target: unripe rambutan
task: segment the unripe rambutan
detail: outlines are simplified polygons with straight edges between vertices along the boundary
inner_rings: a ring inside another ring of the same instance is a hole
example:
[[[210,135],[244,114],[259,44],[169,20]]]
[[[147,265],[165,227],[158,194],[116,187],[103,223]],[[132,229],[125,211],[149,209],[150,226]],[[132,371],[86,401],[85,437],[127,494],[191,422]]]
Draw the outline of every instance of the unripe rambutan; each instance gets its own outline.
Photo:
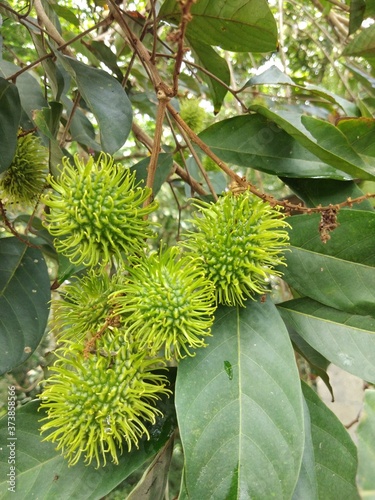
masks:
[[[231,306],[238,305],[244,306],[244,300],[256,294],[262,294],[268,291],[267,282],[270,274],[281,276],[280,271],[275,271],[274,267],[284,263],[283,250],[288,244],[288,235],[284,228],[288,225],[279,209],[259,199],[249,192],[245,191],[237,195],[231,192],[224,195],[215,203],[200,202],[195,205],[199,208],[199,213],[194,215],[193,223],[197,231],[189,233],[183,245],[191,251],[199,259],[206,275],[215,285],[217,303]]]
[[[154,424],[157,416],[162,414],[155,406],[161,395],[170,393],[166,386],[169,380],[159,372],[150,371],[161,365],[146,357],[146,353],[135,344],[129,343],[121,336],[111,339],[107,336],[99,340],[95,353],[85,356],[80,345],[67,342],[58,352],[59,359],[51,369],[53,374],[48,380],[45,388],[39,396],[42,400],[41,407],[47,409],[47,416],[41,420],[46,421],[41,428],[41,432],[49,432],[45,440],[58,443],[57,448],[69,461],[69,465],[75,465],[81,457],[89,464],[95,459],[98,467],[105,464],[108,456],[117,464],[119,455],[123,452],[125,446],[129,452],[133,447],[138,448],[139,440],[144,436],[149,439],[148,424]]]
[[[85,163],[77,155],[74,157],[75,169],[67,158],[63,159],[63,169],[59,178],[55,179],[49,176],[49,182],[55,191],[43,197],[42,201],[50,208],[50,213],[46,214],[46,227],[51,234],[56,237],[55,244],[57,251],[65,255],[75,264],[82,263],[88,266],[93,266],[99,263],[108,263],[114,255],[121,260],[121,253],[130,254],[140,251],[145,243],[145,238],[154,236],[149,222],[143,218],[157,208],[156,202],[152,202],[146,207],[142,207],[143,203],[151,194],[151,189],[136,186],[135,173],[119,164],[115,164],[113,158],[109,155],[102,153],[96,162],[92,157]]]
[[[185,122],[193,131],[197,133],[201,131],[203,127],[206,114],[205,110],[201,107],[199,99],[195,98],[185,98],[180,101],[180,109],[179,113],[181,117]]]
[[[41,143],[40,138],[32,134],[22,134],[18,136],[16,151],[10,167],[0,176],[0,198],[13,203],[26,204],[30,204],[36,201],[38,197],[42,192],[46,182],[48,156],[46,148]]]
[[[62,298],[54,302],[54,322],[53,331],[57,332],[59,339],[64,341],[69,340],[79,342],[85,339],[89,340],[99,334],[104,334],[106,330],[114,327],[118,328],[121,324],[121,318],[113,311],[113,306],[109,301],[109,296],[121,287],[121,273],[116,274],[111,277],[103,270],[99,271],[90,270],[87,275],[82,278],[77,278],[75,281],[64,286],[61,292]]]
[[[148,257],[134,261],[132,266],[129,270],[129,283],[122,288],[120,295],[114,295],[114,300],[119,304],[118,311],[120,315],[128,315],[126,321],[127,327],[141,347],[149,350],[152,355],[164,348],[166,360],[174,357],[178,359],[188,355],[193,355],[192,349],[206,346],[204,338],[210,334],[210,329],[213,322],[214,302],[214,289],[212,283],[206,278],[194,259],[189,256],[178,257],[179,251],[178,247],[171,247],[164,251],[162,249],[159,254],[153,253]]]

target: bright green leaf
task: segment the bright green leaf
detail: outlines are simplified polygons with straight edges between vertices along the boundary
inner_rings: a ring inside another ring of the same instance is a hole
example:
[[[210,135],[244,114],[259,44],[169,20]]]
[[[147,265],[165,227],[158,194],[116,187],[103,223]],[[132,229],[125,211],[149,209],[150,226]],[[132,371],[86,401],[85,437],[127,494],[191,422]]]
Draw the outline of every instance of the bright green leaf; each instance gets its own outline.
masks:
[[[310,414],[312,439],[315,459],[315,469],[318,488],[318,498],[326,500],[336,500],[340,499],[351,500],[358,500],[359,497],[356,486],[357,457],[356,448],[347,431],[338,419],[327,407],[310,387],[303,383],[302,386],[303,392]],[[304,496],[299,500],[305,500]]]
[[[21,116],[21,107],[19,94],[16,86],[3,78],[0,77],[0,159],[0,173],[7,169],[10,165],[13,159],[16,150],[18,129]]]
[[[369,389],[365,391],[364,405],[357,430],[358,444],[358,482],[362,498],[370,499],[375,498],[375,476],[374,472],[375,468],[375,389]]]
[[[325,306],[308,298],[301,298],[279,304],[278,308],[286,323],[296,330],[303,339],[330,361],[344,370],[370,382],[375,383],[375,366],[373,361],[375,357],[375,317],[354,315]]]
[[[26,245],[16,238],[0,238],[0,352],[2,353],[0,361],[0,374],[9,371],[26,360],[34,351],[40,342],[45,331],[49,312],[50,284],[46,263],[40,250]]]
[[[361,30],[346,46],[343,52],[343,55],[350,56],[360,56],[374,58],[375,54],[374,50],[375,48],[375,25],[373,24],[368,27]]]
[[[237,52],[264,52],[275,51],[277,47],[277,28],[275,20],[265,0],[233,0],[229,2],[225,0],[201,0],[192,5],[191,11],[192,19],[187,26],[187,34],[189,38],[194,38],[198,41],[209,45],[218,46],[226,50]],[[176,24],[180,23],[181,9],[177,0],[166,0],[162,5],[159,15],[162,20]]]
[[[320,214],[292,216],[288,220],[291,226],[290,235],[291,250],[285,253],[287,267],[280,268],[284,274],[284,279],[301,294],[307,296],[328,306],[355,314],[375,314],[375,212],[352,210],[340,210],[338,217],[338,226],[331,234],[331,239],[326,243],[322,243],[319,233]]]
[[[230,73],[228,65],[224,58],[220,57],[218,53],[210,46],[192,38],[189,42],[189,44],[193,51],[194,58],[197,64],[224,82],[228,87],[230,84]],[[226,94],[228,90],[215,79],[203,72],[199,72],[202,78],[207,84],[209,88],[214,107],[214,112],[217,113],[219,112]]]
[[[60,55],[61,60],[66,69],[76,81],[79,90],[83,98],[97,120],[100,131],[100,142],[104,151],[112,154],[122,147],[130,133],[132,122],[132,110],[130,102],[121,84],[113,77],[100,69],[92,68],[80,62],[69,57]]]
[[[157,419],[156,424],[149,429],[151,437],[150,442],[143,438],[139,443],[139,449],[119,456],[119,464],[108,463],[105,467],[97,468],[93,465],[86,465],[82,459],[74,466],[68,468],[68,462],[55,450],[56,444],[43,441],[39,430],[41,425],[39,420],[45,416],[44,411],[38,411],[38,402],[34,401],[20,408],[16,414],[16,434],[17,438],[16,447],[16,498],[20,500],[34,498],[41,500],[64,500],[68,498],[75,498],[81,500],[98,500],[107,494],[147,460],[155,455],[169,439],[175,428],[174,405],[172,399],[163,398],[158,405],[163,412],[164,416]],[[8,449],[4,445],[0,451],[0,499],[8,499],[6,479],[9,472],[8,455]],[[5,443],[7,435],[7,419],[5,415],[0,421],[0,431],[1,443]]]
[[[365,179],[375,179],[375,168],[373,164],[367,164],[356,152],[350,145],[344,134],[332,124],[323,120],[301,114],[295,111],[271,110],[261,105],[252,105],[250,109],[259,113],[273,121],[302,145],[323,161],[344,172],[353,177],[357,177]]]
[[[375,157],[375,145],[373,140],[375,132],[375,120],[372,118],[367,118],[362,117],[356,118],[341,119],[336,126],[344,133],[352,147],[360,154],[368,156]]]
[[[58,16],[64,19],[73,25],[77,27],[80,26],[80,21],[74,13],[73,11],[66,7],[62,5],[60,5],[56,3],[51,3],[50,6],[55,12]]]
[[[300,383],[293,352],[288,334],[272,302],[259,303],[248,301],[246,308],[218,308],[208,347],[198,351],[195,357],[184,359],[179,366],[176,387],[176,406],[182,443],[184,448],[186,483],[189,498],[213,498],[220,500],[247,498],[290,498],[294,490],[299,473],[304,445],[303,416]]]
[[[341,179],[341,180],[350,178],[346,174],[324,163],[302,146],[289,134],[261,115],[254,114],[239,116],[221,121],[211,126],[199,134],[200,138],[224,161],[230,164],[257,169],[275,175],[290,177],[319,177]]]

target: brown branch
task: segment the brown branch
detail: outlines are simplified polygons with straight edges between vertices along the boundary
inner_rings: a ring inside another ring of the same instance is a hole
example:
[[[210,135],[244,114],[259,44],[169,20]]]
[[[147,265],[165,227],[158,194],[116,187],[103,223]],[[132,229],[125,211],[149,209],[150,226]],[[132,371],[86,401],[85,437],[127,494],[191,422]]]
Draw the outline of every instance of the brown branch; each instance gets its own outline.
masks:
[[[22,238],[18,232],[16,230],[13,225],[9,220],[6,214],[6,210],[2,202],[2,200],[0,200],[0,213],[6,227],[16,238],[27,246],[31,248],[36,248],[40,249],[40,247],[31,243],[29,240]]]

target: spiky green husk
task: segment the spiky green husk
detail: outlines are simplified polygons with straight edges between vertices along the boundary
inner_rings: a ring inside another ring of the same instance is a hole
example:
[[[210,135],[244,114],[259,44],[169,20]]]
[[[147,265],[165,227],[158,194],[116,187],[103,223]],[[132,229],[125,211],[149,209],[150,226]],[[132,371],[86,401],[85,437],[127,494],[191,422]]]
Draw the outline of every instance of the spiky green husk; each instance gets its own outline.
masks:
[[[45,440],[59,443],[57,447],[68,460],[70,465],[75,465],[82,456],[89,465],[95,459],[98,467],[105,464],[109,456],[116,465],[124,447],[129,451],[139,446],[139,440],[143,437],[149,439],[148,424],[154,424],[157,416],[162,413],[154,406],[162,395],[170,392],[166,387],[169,380],[159,372],[152,372],[156,362],[147,358],[145,352],[140,350],[136,344],[127,342],[122,336],[111,339],[107,336],[102,338],[98,343],[96,351],[87,357],[83,355],[80,344],[65,343],[64,348],[59,350],[59,359],[51,369],[53,373],[41,395],[41,407],[47,411],[47,416],[41,420],[45,422],[40,429],[42,433],[49,432]]]
[[[122,252],[126,255],[138,252],[144,247],[146,238],[155,236],[148,221],[143,218],[156,209],[157,205],[154,201],[146,207],[141,207],[151,193],[151,189],[139,187],[136,183],[135,173],[119,164],[115,164],[113,158],[109,155],[102,153],[96,162],[92,157],[85,163],[77,155],[74,157],[75,169],[67,158],[63,159],[63,170],[58,180],[49,176],[49,181],[55,192],[43,197],[43,202],[50,207],[50,213],[46,214],[46,227],[51,234],[56,237],[55,242],[56,250],[67,256],[75,264],[83,263],[88,266],[94,266],[99,263],[108,263],[114,255],[120,260]]]
[[[205,339],[209,334],[213,322],[214,304],[214,289],[212,283],[204,276],[195,259],[185,256],[178,258],[179,250],[175,247],[171,247],[165,251],[161,250],[159,254],[155,253],[146,258],[140,259],[129,269],[129,283],[121,289],[121,295],[113,297],[119,305],[118,310],[121,315],[128,315],[127,326],[139,343],[141,348],[147,348],[152,355],[164,348],[166,359],[178,359],[188,355],[193,355],[192,349],[206,346]]]
[[[283,228],[288,226],[282,213],[276,208],[254,196],[248,190],[238,195],[230,192],[221,197],[215,204],[202,202],[198,203],[199,213],[194,215],[193,223],[197,231],[189,233],[183,245],[201,260],[201,264],[207,277],[214,283],[216,291],[216,299],[218,303],[232,306],[237,305],[244,306],[245,299],[268,291],[267,285],[270,274],[280,276],[280,271],[276,271],[275,267],[284,263],[283,251],[288,244],[288,234]]]
[[[45,187],[47,172],[47,150],[43,147],[39,138],[32,134],[27,134],[18,136],[16,151],[11,164],[1,177],[0,182],[0,197],[14,203],[29,204],[34,203]]]
[[[77,342],[90,339],[100,332],[104,332],[108,329],[115,327],[119,327],[121,323],[121,318],[113,311],[113,306],[109,301],[109,296],[121,287],[122,276],[120,272],[112,277],[102,270],[90,270],[86,276],[64,286],[61,292],[62,298],[55,302],[54,313],[54,325],[53,329],[57,334],[61,341],[71,340]]]
[[[179,113],[181,117],[190,128],[197,133],[201,131],[203,127],[206,114],[205,110],[199,105],[200,101],[196,98],[185,98],[180,101],[180,111]]]

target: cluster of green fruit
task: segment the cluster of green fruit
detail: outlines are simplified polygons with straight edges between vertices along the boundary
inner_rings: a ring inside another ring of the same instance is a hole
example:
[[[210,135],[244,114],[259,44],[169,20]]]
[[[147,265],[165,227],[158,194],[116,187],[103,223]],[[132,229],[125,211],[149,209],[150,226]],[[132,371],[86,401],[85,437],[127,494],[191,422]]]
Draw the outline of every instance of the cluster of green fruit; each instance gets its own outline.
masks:
[[[154,235],[153,222],[147,217],[157,209],[157,202],[145,203],[152,191],[136,184],[135,172],[114,161],[111,156],[103,153],[97,158],[84,161],[75,155],[73,165],[65,157],[59,178],[48,176],[47,181],[52,189],[42,196],[42,201],[48,208],[44,222],[48,230],[55,238],[55,249],[76,264],[83,264],[88,267],[86,275],[65,284],[53,310],[54,330],[59,341],[58,358],[40,396],[47,415],[41,430],[48,433],[45,439],[55,442],[71,465],[83,457],[87,463],[105,464],[108,454],[116,464],[124,445],[130,450],[144,437],[148,437],[148,426],[154,424],[159,412],[156,403],[161,396],[169,393],[167,378],[160,369],[173,360],[177,362],[187,355],[194,355],[195,348],[204,347],[210,334],[217,305],[244,306],[247,298],[267,291],[269,274],[278,274],[274,267],[283,264],[282,251],[287,244],[286,222],[280,212],[247,191],[237,194],[228,191],[215,203],[196,202],[197,210],[192,221],[194,228],[179,245],[151,252],[146,240]]]

